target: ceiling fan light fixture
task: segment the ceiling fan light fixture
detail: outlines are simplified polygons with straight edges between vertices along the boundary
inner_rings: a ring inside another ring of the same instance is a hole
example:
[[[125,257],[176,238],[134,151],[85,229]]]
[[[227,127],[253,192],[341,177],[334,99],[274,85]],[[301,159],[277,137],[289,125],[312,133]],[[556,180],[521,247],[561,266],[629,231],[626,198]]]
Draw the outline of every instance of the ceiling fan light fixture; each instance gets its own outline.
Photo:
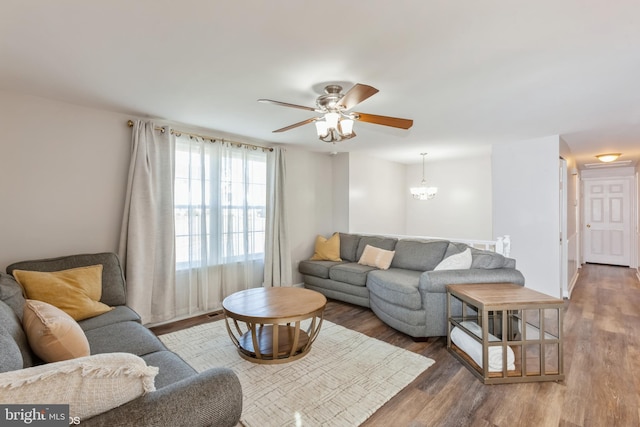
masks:
[[[596,158],[602,162],[608,163],[617,160],[618,157],[621,156],[621,153],[608,153],[604,154],[600,154],[595,156]]]
[[[335,84],[325,86],[325,93],[316,99],[316,108],[268,99],[258,99],[259,102],[312,111],[323,114],[322,116],[307,119],[273,131],[277,133],[288,131],[310,123],[315,122],[317,134],[320,140],[330,143],[334,143],[354,138],[356,134],[353,129],[355,120],[380,125],[388,126],[405,130],[411,128],[414,120],[370,114],[351,112],[349,110],[378,92],[377,88],[357,83],[344,94],[342,92],[342,86]]]

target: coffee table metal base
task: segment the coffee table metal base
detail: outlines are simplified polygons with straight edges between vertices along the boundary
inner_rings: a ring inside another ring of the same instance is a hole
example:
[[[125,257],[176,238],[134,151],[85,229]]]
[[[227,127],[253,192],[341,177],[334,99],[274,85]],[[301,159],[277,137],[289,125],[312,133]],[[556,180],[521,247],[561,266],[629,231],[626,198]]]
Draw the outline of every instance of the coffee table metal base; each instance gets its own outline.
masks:
[[[265,364],[276,364],[290,362],[303,357],[310,351],[312,343],[316,338],[320,330],[322,322],[322,311],[313,317],[310,324],[306,330],[301,329],[301,321],[284,324],[286,325],[242,322],[227,316],[226,321],[227,330],[241,357],[251,362]]]

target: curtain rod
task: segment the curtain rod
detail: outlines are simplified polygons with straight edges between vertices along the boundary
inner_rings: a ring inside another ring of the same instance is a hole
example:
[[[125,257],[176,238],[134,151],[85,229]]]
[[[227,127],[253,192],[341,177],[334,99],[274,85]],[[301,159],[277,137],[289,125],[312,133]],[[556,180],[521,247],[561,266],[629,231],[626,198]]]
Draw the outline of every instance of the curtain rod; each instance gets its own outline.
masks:
[[[186,135],[192,137],[197,137],[214,142],[218,141],[222,142],[226,142],[237,145],[242,146],[265,150],[272,152],[274,148],[252,144],[220,138],[212,137],[204,135],[188,132],[182,131],[175,129],[171,128],[170,133],[177,136]],[[161,127],[155,127],[155,130],[165,133],[165,128]],[[129,127],[133,127],[134,123],[132,120],[128,120],[127,125]]]

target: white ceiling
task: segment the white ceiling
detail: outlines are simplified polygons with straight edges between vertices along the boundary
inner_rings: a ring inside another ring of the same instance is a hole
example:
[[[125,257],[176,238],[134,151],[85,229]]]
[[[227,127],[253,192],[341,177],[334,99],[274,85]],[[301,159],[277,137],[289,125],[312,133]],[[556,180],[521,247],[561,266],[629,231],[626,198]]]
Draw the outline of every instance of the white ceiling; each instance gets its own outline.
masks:
[[[414,0],[326,1],[119,0],[99,1],[73,0],[2,0],[0,7],[0,88],[136,115],[166,119],[257,140],[302,146],[316,151],[363,151],[403,163],[420,163],[419,152],[428,152],[427,162],[486,151],[491,143],[562,135],[580,164],[594,162],[594,154],[615,151],[624,153],[620,160],[640,161],[640,0],[542,0],[530,1],[498,0]],[[357,82],[372,85],[381,91],[356,107],[356,111],[414,119],[414,127],[407,131],[365,123],[355,123],[356,138],[334,145],[318,141],[313,124],[276,135],[270,131],[312,117],[316,113],[255,102],[259,97],[312,106],[326,83],[342,82],[346,89]]]

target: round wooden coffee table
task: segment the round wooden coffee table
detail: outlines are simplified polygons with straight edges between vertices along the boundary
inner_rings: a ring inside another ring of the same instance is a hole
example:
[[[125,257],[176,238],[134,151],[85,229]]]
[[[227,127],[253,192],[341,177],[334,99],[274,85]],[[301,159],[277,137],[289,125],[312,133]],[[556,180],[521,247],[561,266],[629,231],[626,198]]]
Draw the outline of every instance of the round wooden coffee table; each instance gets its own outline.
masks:
[[[324,309],[327,301],[324,295],[308,289],[288,287],[275,287],[271,288],[254,288],[235,293],[224,299],[223,306],[227,330],[241,357],[252,362],[266,364],[284,363],[299,359],[308,353],[321,328]],[[310,324],[305,328],[301,328],[301,323],[306,320]]]

